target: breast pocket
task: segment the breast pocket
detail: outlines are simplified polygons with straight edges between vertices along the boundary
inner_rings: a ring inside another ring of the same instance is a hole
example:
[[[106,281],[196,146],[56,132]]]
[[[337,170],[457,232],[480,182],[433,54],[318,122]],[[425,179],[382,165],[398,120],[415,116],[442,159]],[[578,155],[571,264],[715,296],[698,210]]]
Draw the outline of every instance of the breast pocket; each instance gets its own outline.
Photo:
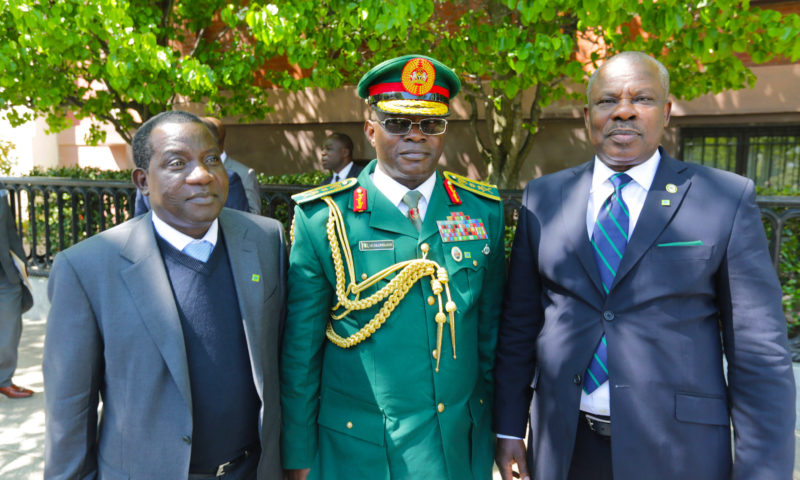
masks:
[[[659,262],[669,262],[706,260],[710,260],[713,250],[713,245],[697,245],[693,246],[656,246],[651,253],[651,260]]]
[[[475,297],[480,293],[485,277],[490,251],[488,240],[480,240],[478,241],[452,242],[442,244],[442,255],[444,259],[444,266],[447,270],[450,282],[451,293],[467,304],[471,304],[475,301]],[[457,305],[461,306],[457,300]]]

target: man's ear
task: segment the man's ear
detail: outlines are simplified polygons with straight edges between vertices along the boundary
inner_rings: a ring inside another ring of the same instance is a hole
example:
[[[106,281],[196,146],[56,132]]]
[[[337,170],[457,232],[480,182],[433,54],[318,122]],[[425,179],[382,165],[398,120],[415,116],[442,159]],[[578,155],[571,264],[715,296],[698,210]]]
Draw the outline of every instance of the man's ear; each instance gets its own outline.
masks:
[[[364,131],[365,135],[374,149],[375,146],[375,122],[372,120],[366,120],[364,124]]]
[[[132,171],[132,180],[134,184],[143,196],[149,196],[149,188],[147,178],[147,172],[143,169],[137,168]]]

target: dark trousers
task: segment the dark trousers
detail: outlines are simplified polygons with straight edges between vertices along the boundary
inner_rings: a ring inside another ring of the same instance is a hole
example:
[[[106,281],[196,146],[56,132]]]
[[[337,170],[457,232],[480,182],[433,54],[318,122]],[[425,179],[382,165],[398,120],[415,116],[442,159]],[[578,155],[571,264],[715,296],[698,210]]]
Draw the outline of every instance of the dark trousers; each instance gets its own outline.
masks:
[[[573,451],[568,480],[613,480],[610,437],[604,437],[590,430],[586,420],[581,417],[578,423],[575,446]]]

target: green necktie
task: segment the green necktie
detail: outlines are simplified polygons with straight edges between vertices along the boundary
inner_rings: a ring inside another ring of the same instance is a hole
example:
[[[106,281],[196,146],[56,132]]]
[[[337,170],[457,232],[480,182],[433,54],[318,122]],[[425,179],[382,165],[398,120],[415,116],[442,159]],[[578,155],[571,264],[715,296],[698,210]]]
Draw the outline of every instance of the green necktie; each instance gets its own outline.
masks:
[[[408,217],[419,233],[421,231],[422,223],[418,206],[419,201],[422,195],[419,191],[411,190],[406,193],[401,202],[409,207]]]

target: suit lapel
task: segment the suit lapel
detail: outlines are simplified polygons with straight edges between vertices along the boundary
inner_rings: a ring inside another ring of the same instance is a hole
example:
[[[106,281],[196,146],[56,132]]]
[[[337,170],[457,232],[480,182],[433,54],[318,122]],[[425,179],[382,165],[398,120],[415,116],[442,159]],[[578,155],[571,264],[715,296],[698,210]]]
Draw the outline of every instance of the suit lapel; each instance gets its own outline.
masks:
[[[686,164],[674,159],[661,150],[661,157],[657,171],[646,198],[640,215],[622,259],[612,287],[621,281],[639,261],[665,228],[679,208],[691,184],[691,179],[686,173]],[[674,193],[668,192],[666,188],[668,184],[674,185],[678,190]]]
[[[602,295],[602,287],[601,280],[587,232],[586,221],[589,194],[593,171],[592,167],[593,163],[591,161],[573,170],[575,176],[563,185],[560,211],[562,227],[565,234],[566,241],[570,243],[582,267],[596,289],[596,293]],[[583,291],[578,291],[578,295],[584,295]],[[594,303],[593,298],[586,298]]]
[[[250,361],[257,379],[261,378],[263,374],[258,368],[261,364],[254,356],[254,349],[258,349],[262,340],[261,327],[259,323],[263,316],[261,310],[264,300],[264,282],[270,281],[261,270],[261,264],[255,242],[248,229],[227,212],[223,210],[219,216],[220,228],[223,232],[235,286],[239,306],[243,319]],[[261,381],[255,381],[256,387],[263,399]]]
[[[157,346],[176,384],[188,407],[192,408],[191,392],[185,344],[179,316],[169,280],[156,240],[151,218],[152,213],[148,213],[137,220],[125,245],[119,254],[132,264],[122,270],[122,276],[131,298],[138,310],[141,318],[154,342]]]

